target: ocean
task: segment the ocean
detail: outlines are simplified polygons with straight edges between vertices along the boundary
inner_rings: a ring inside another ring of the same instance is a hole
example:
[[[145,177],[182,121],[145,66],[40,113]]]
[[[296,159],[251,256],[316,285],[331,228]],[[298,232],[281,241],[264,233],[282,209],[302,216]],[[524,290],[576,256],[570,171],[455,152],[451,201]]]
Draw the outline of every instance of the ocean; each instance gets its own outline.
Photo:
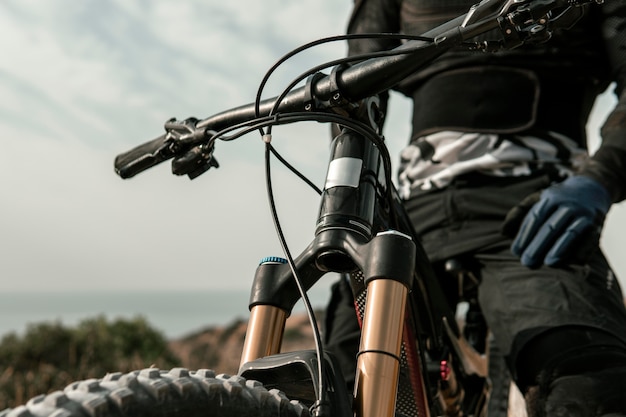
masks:
[[[237,319],[246,319],[248,315],[249,290],[203,290],[201,291],[140,291],[122,292],[110,291],[52,292],[46,293],[40,292],[0,293],[0,337],[12,332],[21,335],[27,330],[29,324],[47,322],[59,322],[67,326],[73,326],[86,319],[102,316],[110,320],[121,318],[130,319],[142,315],[152,327],[160,331],[169,339],[175,339],[213,325],[225,325]],[[311,303],[315,308],[323,307],[329,298],[328,288],[312,289],[309,295]],[[294,313],[305,311],[300,301],[294,309]]]

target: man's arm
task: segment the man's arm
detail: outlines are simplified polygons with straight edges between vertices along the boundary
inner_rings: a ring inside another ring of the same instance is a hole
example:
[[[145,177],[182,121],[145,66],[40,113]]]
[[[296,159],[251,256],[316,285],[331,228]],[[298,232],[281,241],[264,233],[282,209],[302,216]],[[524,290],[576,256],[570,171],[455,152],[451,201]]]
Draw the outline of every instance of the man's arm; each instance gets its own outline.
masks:
[[[583,252],[577,249],[584,248],[587,253],[598,244],[605,217],[612,204],[626,199],[626,6],[623,1],[609,0],[599,7],[602,14],[601,27],[604,45],[598,45],[598,49],[604,46],[609,61],[612,79],[615,83],[618,102],[609,115],[601,130],[602,141],[599,149],[588,161],[578,174],[550,187],[543,191],[524,219],[517,235],[512,244],[512,252],[520,257],[523,264],[530,267],[537,267],[545,264],[550,266],[565,262],[584,262]]]
[[[612,202],[618,202],[626,199],[626,4],[621,1],[606,1],[601,8],[604,14],[603,25],[603,33],[607,52],[616,86],[615,90],[619,101],[606,120],[601,130],[602,143],[600,147],[582,170],[581,174],[593,178],[607,188],[611,196]]]
[[[400,32],[400,14],[401,0],[355,0],[355,4],[348,24],[347,33],[352,34],[375,33],[396,33]],[[398,41],[386,39],[357,39],[348,42],[349,49],[348,54],[352,56],[360,54],[391,49],[399,45]]]

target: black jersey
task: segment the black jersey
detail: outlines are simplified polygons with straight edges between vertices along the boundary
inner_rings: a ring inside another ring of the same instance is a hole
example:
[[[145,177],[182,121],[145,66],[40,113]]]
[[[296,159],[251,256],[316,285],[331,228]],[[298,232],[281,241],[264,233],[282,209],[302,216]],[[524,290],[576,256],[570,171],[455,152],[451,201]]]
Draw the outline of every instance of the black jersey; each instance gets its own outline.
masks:
[[[413,141],[425,135],[445,131],[523,135],[550,138],[552,134],[565,136],[575,142],[580,149],[586,149],[585,126],[595,98],[614,82],[618,102],[601,130],[603,140],[600,150],[579,170],[605,184],[616,202],[626,198],[626,38],[626,3],[616,0],[607,0],[601,5],[588,5],[583,8],[584,15],[572,28],[555,30],[549,42],[523,46],[509,51],[494,53],[475,52],[462,49],[449,51],[426,68],[408,77],[395,88],[414,100]],[[355,0],[355,6],[348,25],[348,33],[391,33],[422,34],[442,23],[467,12],[476,0]],[[396,47],[399,43],[389,40],[366,39],[349,41],[349,54],[353,55]],[[498,40],[501,36],[496,30],[481,36],[481,40]]]

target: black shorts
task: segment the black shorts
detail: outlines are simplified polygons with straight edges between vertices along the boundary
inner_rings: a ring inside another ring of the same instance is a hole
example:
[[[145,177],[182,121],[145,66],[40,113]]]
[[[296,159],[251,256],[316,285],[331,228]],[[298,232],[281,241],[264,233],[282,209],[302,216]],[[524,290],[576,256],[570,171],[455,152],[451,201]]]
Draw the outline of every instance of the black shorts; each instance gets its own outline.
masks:
[[[482,311],[501,351],[508,355],[514,354],[522,348],[522,344],[539,334],[561,326],[582,326],[599,330],[615,336],[626,344],[626,311],[619,283],[599,247],[593,247],[586,261],[557,268],[544,266],[537,269],[526,268],[510,251],[511,239],[501,233],[502,222],[508,211],[528,195],[549,185],[551,180],[547,174],[530,178],[491,178],[475,174],[456,180],[446,189],[423,193],[415,193],[406,203],[406,208],[427,253],[434,263],[461,256],[473,258],[480,281],[478,289]]]

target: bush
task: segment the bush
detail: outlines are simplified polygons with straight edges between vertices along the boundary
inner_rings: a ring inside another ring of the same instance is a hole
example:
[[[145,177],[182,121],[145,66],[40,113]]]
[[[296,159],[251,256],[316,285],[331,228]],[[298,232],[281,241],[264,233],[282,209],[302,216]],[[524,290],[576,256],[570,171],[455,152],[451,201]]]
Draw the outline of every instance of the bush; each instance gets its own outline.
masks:
[[[56,390],[62,389],[73,381],[91,378],[101,378],[108,372],[119,371],[124,372],[153,366],[166,369],[180,365],[180,361],[169,349],[165,337],[158,331],[150,327],[144,318],[138,317],[131,320],[119,319],[109,323],[103,316],[97,318],[84,320],[75,327],[66,327],[59,323],[41,323],[29,326],[22,338],[13,333],[4,336],[0,342],[0,410],[22,404],[31,397]]]

